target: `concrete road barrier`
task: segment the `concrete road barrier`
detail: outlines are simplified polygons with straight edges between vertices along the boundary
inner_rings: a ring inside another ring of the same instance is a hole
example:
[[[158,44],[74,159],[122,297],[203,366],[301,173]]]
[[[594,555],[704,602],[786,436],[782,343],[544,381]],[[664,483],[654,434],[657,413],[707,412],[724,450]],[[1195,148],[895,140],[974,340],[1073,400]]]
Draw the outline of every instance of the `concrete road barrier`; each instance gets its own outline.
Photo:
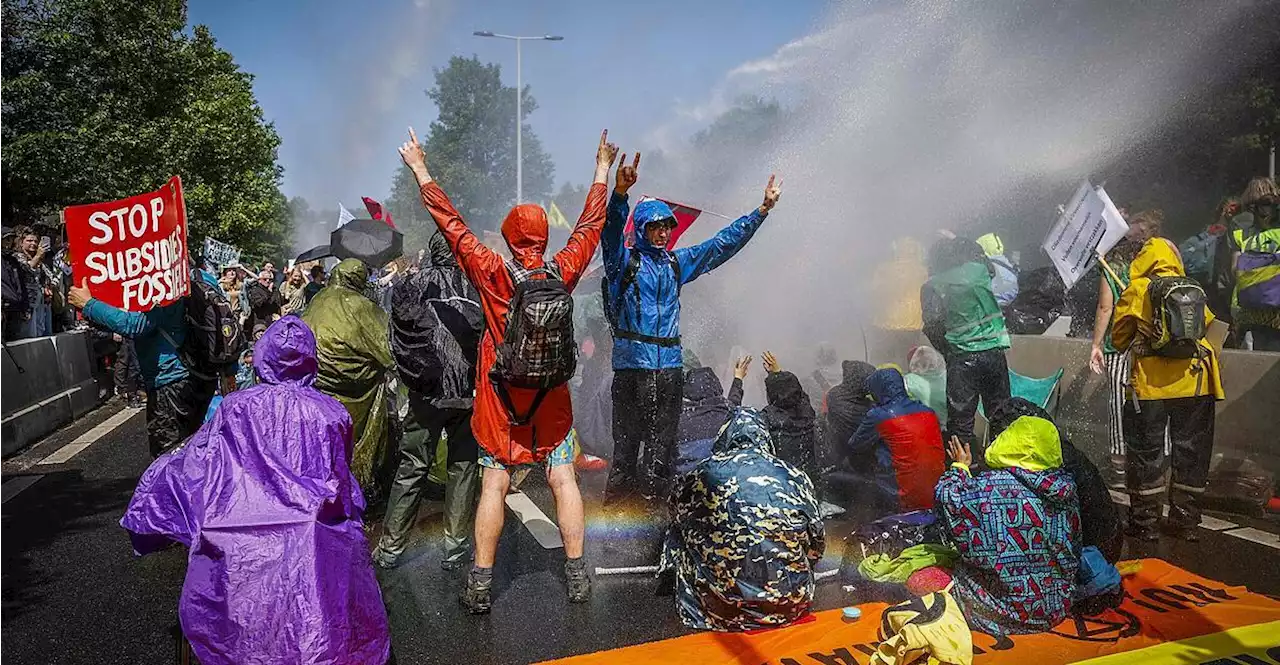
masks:
[[[6,344],[0,376],[0,400],[3,417],[0,435],[4,456],[8,456],[78,418],[99,404],[99,385],[95,376],[90,338],[86,331],[76,331],[51,336],[21,340]]]

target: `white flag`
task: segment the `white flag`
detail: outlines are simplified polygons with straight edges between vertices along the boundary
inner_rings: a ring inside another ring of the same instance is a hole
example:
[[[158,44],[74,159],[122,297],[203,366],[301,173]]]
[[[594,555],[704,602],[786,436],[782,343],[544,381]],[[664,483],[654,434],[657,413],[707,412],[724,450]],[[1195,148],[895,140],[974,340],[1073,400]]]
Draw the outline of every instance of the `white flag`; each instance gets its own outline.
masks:
[[[341,227],[348,222],[353,220],[354,216],[345,207],[340,201],[339,204],[339,211],[337,227]]]

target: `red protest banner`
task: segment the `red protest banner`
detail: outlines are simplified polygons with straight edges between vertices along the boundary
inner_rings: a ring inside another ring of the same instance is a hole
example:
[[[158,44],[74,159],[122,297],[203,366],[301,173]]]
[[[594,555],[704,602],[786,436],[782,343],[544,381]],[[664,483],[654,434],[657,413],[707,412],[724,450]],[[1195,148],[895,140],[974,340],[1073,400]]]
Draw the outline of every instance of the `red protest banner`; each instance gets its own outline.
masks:
[[[168,305],[189,293],[189,276],[187,243],[187,222],[180,178],[175,175],[159,190],[117,201],[68,207],[63,211],[74,281],[77,285],[88,279],[93,298],[128,311],[147,311],[156,306]]]

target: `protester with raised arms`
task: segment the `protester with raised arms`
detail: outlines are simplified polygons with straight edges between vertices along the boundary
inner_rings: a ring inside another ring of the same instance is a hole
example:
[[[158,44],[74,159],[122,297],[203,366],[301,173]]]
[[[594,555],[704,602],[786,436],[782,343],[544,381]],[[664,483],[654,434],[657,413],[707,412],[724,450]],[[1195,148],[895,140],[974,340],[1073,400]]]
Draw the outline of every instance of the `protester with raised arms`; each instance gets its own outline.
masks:
[[[513,258],[507,261],[473,234],[428,170],[424,152],[411,128],[410,139],[398,151],[418,182],[424,206],[428,209],[466,276],[477,289],[487,326],[479,348],[472,429],[481,449],[479,463],[483,468],[481,496],[476,516],[475,561],[460,600],[470,613],[486,613],[490,610],[493,567],[504,518],[504,502],[510,483],[510,467],[545,462],[567,560],[565,566],[569,601],[586,602],[591,594],[583,555],[584,519],[582,502],[573,467],[572,442],[568,439],[573,419],[568,382],[576,368],[576,352],[572,326],[572,299],[568,296],[583,275],[597,247],[604,224],[607,179],[618,149],[602,134],[597,150],[595,176],[581,215],[566,244],[550,261],[544,259],[548,235],[547,213],[536,204],[517,204],[502,222],[502,236]]]
[[[602,240],[605,274],[605,308],[613,333],[613,434],[615,449],[606,491],[606,502],[614,503],[639,494],[650,496],[665,495],[676,441],[683,394],[682,348],[679,328],[681,287],[729,260],[747,244],[781,196],[781,183],[771,175],[758,208],[738,219],[701,244],[673,251],[668,246],[676,221],[670,206],[660,200],[644,200],[635,207],[635,244],[629,247],[623,235],[629,211],[628,192],[638,179],[639,153],[631,165],[620,161]],[[652,478],[641,479],[637,459],[642,444],[652,462]]]

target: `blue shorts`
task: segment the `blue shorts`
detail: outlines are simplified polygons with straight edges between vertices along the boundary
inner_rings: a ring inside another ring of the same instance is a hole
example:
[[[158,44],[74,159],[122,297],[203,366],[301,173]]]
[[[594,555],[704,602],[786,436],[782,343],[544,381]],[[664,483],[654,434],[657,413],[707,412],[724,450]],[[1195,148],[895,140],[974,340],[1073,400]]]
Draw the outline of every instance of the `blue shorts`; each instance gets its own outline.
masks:
[[[553,468],[573,463],[576,432],[571,430],[568,436],[559,444],[555,447],[545,461],[548,471]],[[477,461],[483,467],[501,470],[508,469],[505,465],[497,461],[482,448]]]

